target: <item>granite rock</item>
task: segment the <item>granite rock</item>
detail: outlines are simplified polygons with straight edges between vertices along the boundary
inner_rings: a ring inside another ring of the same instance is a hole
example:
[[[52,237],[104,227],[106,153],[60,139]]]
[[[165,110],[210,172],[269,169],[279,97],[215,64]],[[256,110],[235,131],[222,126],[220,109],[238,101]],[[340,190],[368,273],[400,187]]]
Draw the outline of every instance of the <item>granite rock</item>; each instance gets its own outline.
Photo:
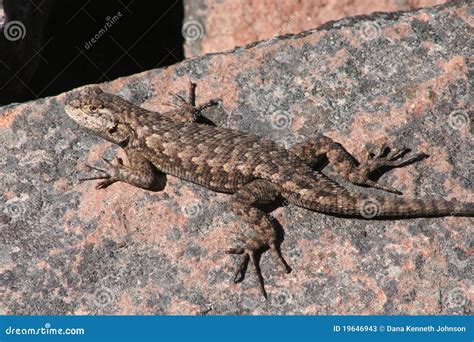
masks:
[[[417,9],[421,7],[438,5],[446,2],[446,0],[388,0],[366,1],[340,0],[288,0],[282,1],[260,0],[185,0],[185,19],[183,25],[183,35],[186,40],[185,53],[187,57],[208,53],[224,51],[256,41],[291,33],[296,33],[315,28],[327,22],[350,16],[368,14],[379,11],[390,12]]]
[[[85,164],[123,153],[116,147],[80,129],[64,112],[64,95],[0,107],[0,312],[8,314],[426,314],[472,314],[472,219],[455,217],[388,221],[371,221],[335,218],[291,206],[277,209],[275,215],[285,232],[282,250],[294,272],[284,275],[267,252],[260,261],[270,299],[266,301],[260,296],[255,276],[250,271],[241,285],[230,282],[237,260],[223,253],[231,226],[242,223],[229,211],[229,195],[216,193],[167,175],[163,191],[153,192],[118,183],[98,192],[92,182],[79,183],[78,179],[86,174]],[[346,18],[300,34],[283,36],[226,52],[191,58],[168,68],[152,70],[100,85],[106,91],[119,95],[146,109],[164,111],[171,91],[185,92],[189,78],[197,82],[198,102],[219,97],[221,106],[205,111],[205,116],[220,126],[230,127],[268,137],[287,147],[321,132],[327,134],[359,157],[385,142],[397,146],[408,146],[431,155],[426,160],[384,175],[379,182],[401,189],[407,197],[460,199],[473,202],[472,133],[472,56],[473,10],[469,2],[458,2],[406,13],[380,13],[359,17]]]

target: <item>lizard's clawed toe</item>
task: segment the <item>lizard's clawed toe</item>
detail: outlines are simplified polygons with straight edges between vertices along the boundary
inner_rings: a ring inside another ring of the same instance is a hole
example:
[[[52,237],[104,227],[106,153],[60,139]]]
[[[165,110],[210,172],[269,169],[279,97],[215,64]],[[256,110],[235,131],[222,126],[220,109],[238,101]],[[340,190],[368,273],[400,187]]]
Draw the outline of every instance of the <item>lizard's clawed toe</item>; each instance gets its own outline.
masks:
[[[227,254],[236,254],[240,255],[240,259],[233,278],[233,282],[236,283],[242,282],[244,280],[245,276],[249,263],[253,265],[254,272],[257,277],[259,284],[260,291],[267,300],[267,293],[264,285],[264,281],[259,264],[259,257],[260,253],[255,250],[253,250],[237,247],[239,248],[231,248],[226,251]],[[290,267],[283,258],[279,249],[276,243],[272,243],[270,246],[272,253],[277,259],[282,267],[285,273],[289,273],[293,270]]]
[[[258,259],[256,256],[256,251],[240,248],[232,248],[226,251],[226,253],[231,254],[240,254],[240,259],[233,278],[233,282],[236,283],[242,282],[244,280],[246,271],[250,262],[253,266],[254,270],[259,282],[260,291],[265,298],[267,298],[267,294],[264,285],[264,280],[258,263]]]
[[[233,282],[236,283],[243,281],[246,269],[247,269],[250,258],[248,252],[243,252],[245,253],[241,254],[240,261],[233,278]]]
[[[99,190],[100,189],[104,189],[111,185],[112,184],[116,182],[116,180],[108,179],[101,181],[96,184],[95,189]]]
[[[95,166],[89,164],[85,164],[85,165],[89,170],[93,170],[105,173],[107,172],[106,170]]]
[[[284,259],[281,253],[281,251],[278,244],[274,242],[270,246],[271,250],[276,257],[280,264],[282,268],[285,273],[291,273],[292,269]]]
[[[102,180],[96,184],[95,189],[103,189],[118,181],[118,178],[113,176],[116,170],[123,166],[123,162],[121,158],[116,157],[115,160],[118,165],[115,165],[110,161],[104,158],[102,158],[105,163],[109,165],[109,169],[105,169],[88,164],[84,165],[91,170],[97,171],[103,173],[102,175],[98,175],[89,177],[80,178],[79,181],[82,182],[92,180]]]
[[[378,154],[374,155],[373,153],[369,154],[368,159],[364,161],[362,167],[366,169],[369,173],[381,168],[386,167],[399,167],[404,166],[423,159],[429,156],[424,153],[411,154],[411,149],[405,147],[399,148],[391,148],[386,145],[383,145]]]
[[[391,148],[384,143],[377,154],[368,152],[367,156],[358,167],[357,171],[352,174],[349,179],[354,183],[360,185],[374,188],[400,195],[403,193],[402,192],[391,187],[377,183],[376,180],[384,173],[391,169],[408,165],[428,157],[425,153],[410,154],[411,150],[405,147],[399,148]]]
[[[383,144],[378,153],[376,154],[369,152],[367,157],[365,161],[363,161],[362,165],[368,172],[372,172],[375,170],[384,166],[392,166],[396,164],[398,160],[407,154],[411,150],[405,147],[401,148],[390,148],[387,144]]]

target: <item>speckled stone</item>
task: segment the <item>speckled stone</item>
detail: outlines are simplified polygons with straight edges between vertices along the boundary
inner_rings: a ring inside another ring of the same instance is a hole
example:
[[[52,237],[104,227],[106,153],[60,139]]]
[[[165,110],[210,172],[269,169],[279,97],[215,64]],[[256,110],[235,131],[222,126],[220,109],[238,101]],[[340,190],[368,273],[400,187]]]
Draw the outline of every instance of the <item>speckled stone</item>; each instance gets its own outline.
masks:
[[[472,314],[472,219],[455,217],[393,221],[367,221],[330,217],[292,206],[277,209],[275,215],[285,232],[282,249],[294,272],[284,275],[267,252],[262,256],[261,265],[269,296],[268,303],[260,296],[255,276],[250,271],[241,285],[230,282],[237,261],[223,252],[231,227],[242,223],[229,211],[228,195],[215,193],[168,175],[164,191],[152,192],[117,183],[102,191],[95,190],[93,182],[80,183],[78,179],[86,173],[85,165],[123,152],[81,129],[64,114],[64,95],[0,108],[0,312],[10,314],[460,314]],[[216,124],[270,137],[286,147],[322,131],[342,144],[359,158],[366,147],[375,148],[385,142],[429,153],[431,158],[383,176],[379,181],[402,190],[406,196],[425,198],[455,198],[473,202],[472,107],[469,96],[473,77],[472,45],[473,23],[472,6],[464,1],[408,13],[382,14],[343,19],[314,30],[265,41],[229,52],[202,56],[164,69],[153,70],[101,85],[107,91],[120,95],[147,109],[165,111],[170,91],[184,91],[190,77],[198,83],[198,103],[218,97],[223,105],[204,114]]]
[[[388,0],[366,1],[342,0],[281,0],[277,1],[269,0],[184,0],[185,18],[183,25],[183,35],[185,39],[185,56],[190,57],[208,53],[220,52],[257,41],[287,34],[293,34],[315,28],[327,22],[340,19],[348,16],[363,15],[378,11],[389,12],[413,10],[423,7],[437,5],[447,2],[447,0]]]

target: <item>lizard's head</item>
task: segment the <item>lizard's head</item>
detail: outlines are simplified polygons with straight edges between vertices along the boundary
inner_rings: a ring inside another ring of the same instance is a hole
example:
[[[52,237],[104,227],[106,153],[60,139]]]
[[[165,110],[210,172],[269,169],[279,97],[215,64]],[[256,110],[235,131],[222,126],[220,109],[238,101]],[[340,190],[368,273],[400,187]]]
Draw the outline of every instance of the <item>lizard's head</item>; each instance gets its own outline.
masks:
[[[94,133],[116,144],[122,144],[129,139],[131,133],[128,125],[123,122],[119,116],[120,111],[113,109],[117,102],[113,99],[123,100],[118,97],[104,92],[97,86],[89,86],[72,94],[66,99],[65,106],[65,110],[69,117],[75,121],[80,125],[88,129]]]

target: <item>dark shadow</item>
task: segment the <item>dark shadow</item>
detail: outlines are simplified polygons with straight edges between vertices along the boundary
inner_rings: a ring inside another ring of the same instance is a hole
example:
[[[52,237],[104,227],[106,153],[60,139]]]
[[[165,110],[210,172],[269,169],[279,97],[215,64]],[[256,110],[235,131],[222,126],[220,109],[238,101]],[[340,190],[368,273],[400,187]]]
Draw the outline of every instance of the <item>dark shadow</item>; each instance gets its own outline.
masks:
[[[184,59],[183,45],[184,41],[181,30],[184,13],[182,0],[139,1],[135,0],[105,0],[101,1],[85,0],[4,0],[4,6],[9,21],[17,20],[24,24],[26,30],[24,39],[13,41],[5,39],[4,34],[0,34],[0,105],[54,95],[82,85],[102,82],[152,69],[174,64]]]
[[[164,190],[166,186],[167,182],[167,175],[164,173],[160,171],[152,164],[151,163],[155,176],[154,182],[152,186],[149,190],[155,192],[159,192]]]

